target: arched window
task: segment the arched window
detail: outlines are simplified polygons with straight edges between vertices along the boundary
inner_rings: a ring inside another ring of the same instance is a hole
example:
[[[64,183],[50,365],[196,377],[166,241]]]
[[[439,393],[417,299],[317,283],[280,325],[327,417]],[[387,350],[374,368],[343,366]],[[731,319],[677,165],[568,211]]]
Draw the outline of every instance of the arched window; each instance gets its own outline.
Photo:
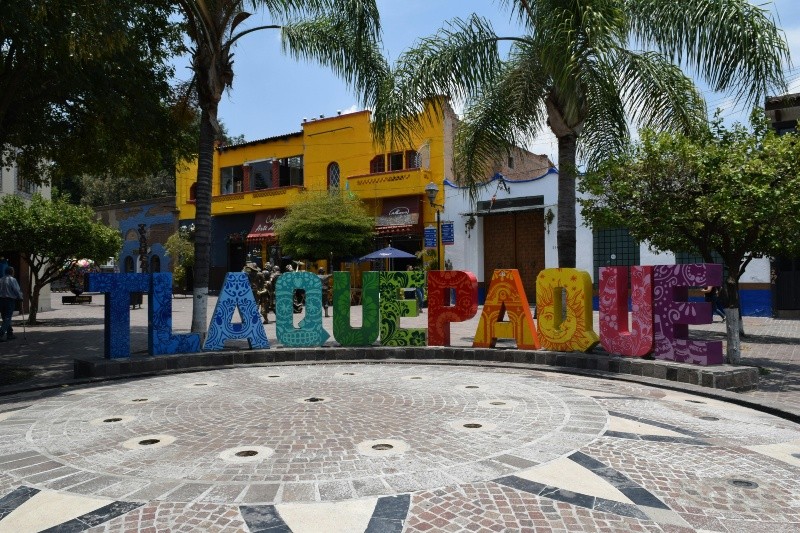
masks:
[[[189,193],[189,201],[196,201],[196,192],[197,184],[195,183],[190,186]]]
[[[340,168],[337,162],[333,162],[328,165],[327,171],[328,189],[331,190],[335,190],[340,188]]]
[[[124,263],[124,272],[127,273],[134,273],[135,271],[135,265],[133,257],[129,256],[126,256]]]
[[[161,266],[160,257],[157,255],[152,255],[150,261],[150,273],[156,273],[161,272]]]

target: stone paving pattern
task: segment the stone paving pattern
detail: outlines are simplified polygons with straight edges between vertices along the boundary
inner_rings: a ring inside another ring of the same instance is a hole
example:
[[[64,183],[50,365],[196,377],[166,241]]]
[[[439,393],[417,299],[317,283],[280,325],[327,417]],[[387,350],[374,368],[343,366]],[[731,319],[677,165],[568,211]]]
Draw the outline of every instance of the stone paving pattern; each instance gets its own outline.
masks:
[[[104,532],[229,531],[527,531],[800,532],[800,425],[718,399],[626,381],[514,368],[362,363],[350,364],[255,366],[10,393],[11,387],[0,388],[0,461],[0,532],[14,524],[14,532],[47,530]],[[102,305],[58,307],[56,311],[39,315],[44,324],[25,331],[15,323],[19,341],[0,344],[2,361],[37,369],[32,386],[68,382],[72,358],[80,352],[102,354]],[[746,318],[745,362],[768,368],[760,389],[740,396],[799,406],[800,321]],[[132,311],[134,351],[146,349],[145,308]],[[190,299],[176,299],[176,332],[190,320]],[[468,346],[473,331],[469,324],[454,327],[454,343]],[[694,335],[710,338],[723,335],[723,324],[693,328]],[[53,516],[37,506],[64,500],[63,516]],[[372,443],[393,443],[395,448],[375,451]],[[412,326],[425,315],[402,320]],[[161,442],[140,445],[146,438]]]

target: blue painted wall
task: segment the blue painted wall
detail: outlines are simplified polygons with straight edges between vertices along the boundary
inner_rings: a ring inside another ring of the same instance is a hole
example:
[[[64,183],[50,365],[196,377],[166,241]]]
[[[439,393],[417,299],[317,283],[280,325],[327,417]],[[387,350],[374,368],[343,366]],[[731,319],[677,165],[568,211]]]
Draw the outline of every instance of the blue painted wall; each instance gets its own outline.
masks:
[[[149,251],[148,260],[154,255],[159,257],[162,272],[171,271],[171,261],[164,247],[167,239],[176,231],[178,214],[175,208],[174,197],[161,198],[124,203],[100,207],[95,210],[100,217],[103,223],[119,231],[123,239],[123,246],[118,258],[120,272],[124,271],[124,262],[126,257],[132,257],[138,269],[139,253],[139,246],[138,231],[139,224],[146,224]]]

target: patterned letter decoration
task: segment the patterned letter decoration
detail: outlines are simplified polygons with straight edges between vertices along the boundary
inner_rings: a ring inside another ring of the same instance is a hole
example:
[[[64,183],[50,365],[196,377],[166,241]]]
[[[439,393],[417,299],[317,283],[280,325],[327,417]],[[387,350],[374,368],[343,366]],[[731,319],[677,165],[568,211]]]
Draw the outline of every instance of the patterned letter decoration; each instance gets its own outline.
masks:
[[[701,365],[723,364],[722,341],[696,341],[688,339],[688,325],[708,324],[712,322],[712,311],[710,302],[688,303],[688,287],[720,286],[722,277],[722,266],[717,264],[681,264],[677,265],[654,265],[654,318],[655,358]]]
[[[322,284],[318,276],[309,272],[287,272],[278,277],[276,285],[276,335],[279,342],[288,347],[313,347],[322,346],[331,335],[323,328],[322,317]],[[293,317],[294,294],[297,289],[305,290],[305,316],[299,323],[299,328],[294,328]]]
[[[403,272],[380,272],[379,277],[380,309],[380,341],[382,345],[391,346],[426,346],[426,328],[400,328],[400,317],[416,314],[416,300],[400,300],[400,289],[424,287],[424,273],[419,271],[405,271]]]
[[[499,269],[494,271],[487,293],[486,299],[473,342],[473,347],[494,347],[498,338],[515,338],[518,349],[527,349],[531,350],[540,348],[540,340],[534,325],[530,307],[517,269]],[[503,321],[506,314],[508,314],[508,321]]]
[[[104,358],[130,358],[130,294],[135,293],[149,293],[151,286],[151,275],[142,273],[87,273],[86,290],[105,294]]]
[[[333,333],[335,340],[343,346],[369,346],[377,340],[379,335],[379,276],[377,272],[363,272],[362,277],[362,291],[361,295],[362,315],[362,326],[358,328],[351,327],[351,297],[350,272],[334,272],[333,321]]]
[[[577,269],[542,269],[537,278],[536,289],[539,330],[542,340],[542,345],[547,349],[557,351],[588,351],[600,341],[593,329],[592,294],[592,282],[588,273]],[[566,291],[566,316],[563,320],[562,291]]]
[[[628,328],[628,267],[601,267],[599,271],[600,279],[599,289],[600,342],[607,352],[624,356],[639,357],[645,356],[653,350],[654,341],[653,332],[653,293],[652,288],[653,266],[632,266],[631,271],[631,314],[632,332]]]
[[[246,272],[232,272],[227,274],[209,325],[208,331],[203,350],[207,351],[223,349],[225,341],[229,339],[247,339],[251,349],[256,348],[269,348],[269,344],[259,311]],[[238,308],[242,323],[232,323],[234,312]]]
[[[156,355],[200,352],[200,335],[196,333],[182,334],[176,335],[172,334],[172,273],[168,272],[152,273],[152,290],[149,295],[148,306],[149,319],[148,332],[148,350],[150,355]]]
[[[472,272],[456,271],[430,271],[427,276],[428,286],[428,346],[450,346],[450,323],[455,322],[461,322],[471,319],[477,313],[478,293],[478,284],[476,276]],[[450,290],[455,289],[455,305],[450,305]]]

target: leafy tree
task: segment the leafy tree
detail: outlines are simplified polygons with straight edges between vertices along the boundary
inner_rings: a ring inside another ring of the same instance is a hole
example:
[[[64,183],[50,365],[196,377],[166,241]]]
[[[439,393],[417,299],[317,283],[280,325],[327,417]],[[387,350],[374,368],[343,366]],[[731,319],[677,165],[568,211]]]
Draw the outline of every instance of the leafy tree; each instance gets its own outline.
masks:
[[[384,75],[382,58],[375,45],[380,33],[378,11],[374,0],[177,0],[177,5],[185,19],[185,28],[191,43],[192,65],[201,113],[196,198],[195,266],[192,332],[204,332],[207,324],[207,303],[210,257],[211,192],[214,138],[219,134],[218,105],[224,90],[232,86],[234,76],[233,63],[233,48],[240,39],[252,32],[267,29],[280,29],[283,49],[296,59],[315,60],[327,66],[349,83],[373,95],[379,79]],[[247,6],[264,9],[274,23],[242,29],[241,24],[251,15],[243,9]]]
[[[38,2],[4,2],[0,32],[0,152],[6,158],[16,158],[27,178],[35,182],[64,180],[74,176],[109,173],[120,175],[151,173],[163,168],[163,152],[175,150],[186,153],[181,133],[187,122],[177,103],[181,100],[170,85],[173,69],[169,59],[183,47],[179,26],[169,18],[172,8],[170,0],[143,1],[139,0],[47,0]]]
[[[59,180],[58,194],[68,192],[71,203],[79,203],[92,206],[97,206],[113,204],[123,201],[134,201],[175,195],[175,173],[176,163],[188,152],[195,158],[198,144],[200,117],[196,108],[191,105],[182,111],[187,114],[186,127],[177,132],[181,137],[178,147],[171,145],[161,145],[162,150],[160,156],[162,167],[154,171],[133,168],[127,165],[125,159],[118,165],[109,169],[101,175],[85,174],[72,179]],[[220,121],[220,133],[217,140],[225,144],[235,144],[245,142],[244,135],[230,136],[224,124]],[[71,188],[61,187],[68,182],[73,182]]]
[[[498,36],[487,21],[473,15],[469,20],[455,19],[433,36],[424,38],[401,56],[381,90],[374,94],[374,133],[379,140],[407,140],[425,118],[423,103],[431,101],[435,113],[441,113],[441,95],[467,102],[464,121],[458,129],[455,142],[455,176],[471,187],[472,195],[489,173],[489,166],[500,155],[548,126],[558,140],[558,213],[557,230],[559,267],[575,267],[576,250],[575,183],[579,153],[591,167],[609,153],[620,149],[628,137],[628,122],[669,131],[696,131],[707,119],[704,101],[692,81],[682,72],[680,65],[692,68],[717,91],[728,91],[750,103],[757,103],[771,87],[784,87],[781,63],[788,58],[788,47],[767,11],[744,0],[568,0],[501,0],[519,22],[520,35]],[[504,41],[512,43],[507,58],[501,59],[497,46]],[[646,50],[630,49],[630,42]]]
[[[374,218],[367,213],[361,201],[347,194],[320,192],[312,192],[305,195],[296,203],[290,206],[286,215],[276,222],[276,232],[279,237],[283,252],[298,258],[326,259],[332,256],[340,258],[348,258],[369,252],[374,231]]]
[[[192,270],[194,261],[194,244],[189,230],[182,229],[170,236],[165,244],[166,253],[173,259],[173,284],[182,290],[187,290],[189,286],[190,271]]]
[[[774,255],[795,255],[800,252],[800,216],[800,137],[793,135],[779,136],[767,127],[762,117],[754,121],[753,133],[739,124],[727,130],[717,119],[703,135],[692,137],[676,133],[643,132],[640,142],[601,165],[597,171],[589,174],[581,182],[580,188],[592,196],[582,202],[587,220],[594,226],[627,227],[633,237],[660,251],[687,251],[699,253],[706,262],[713,262],[713,254],[719,254],[728,272],[724,282],[729,308],[726,312],[728,335],[728,361],[739,363],[739,280],[753,258]]]
[[[0,234],[0,249],[18,251],[30,270],[28,293],[30,312],[28,322],[33,325],[36,321],[39,297],[41,289],[63,275],[80,258],[90,259],[102,264],[110,257],[117,256],[122,246],[122,239],[118,232],[96,221],[95,215],[91,208],[75,206],[62,201],[49,201],[36,194],[27,205],[19,196],[7,195],[0,200],[0,226],[3,230]]]

